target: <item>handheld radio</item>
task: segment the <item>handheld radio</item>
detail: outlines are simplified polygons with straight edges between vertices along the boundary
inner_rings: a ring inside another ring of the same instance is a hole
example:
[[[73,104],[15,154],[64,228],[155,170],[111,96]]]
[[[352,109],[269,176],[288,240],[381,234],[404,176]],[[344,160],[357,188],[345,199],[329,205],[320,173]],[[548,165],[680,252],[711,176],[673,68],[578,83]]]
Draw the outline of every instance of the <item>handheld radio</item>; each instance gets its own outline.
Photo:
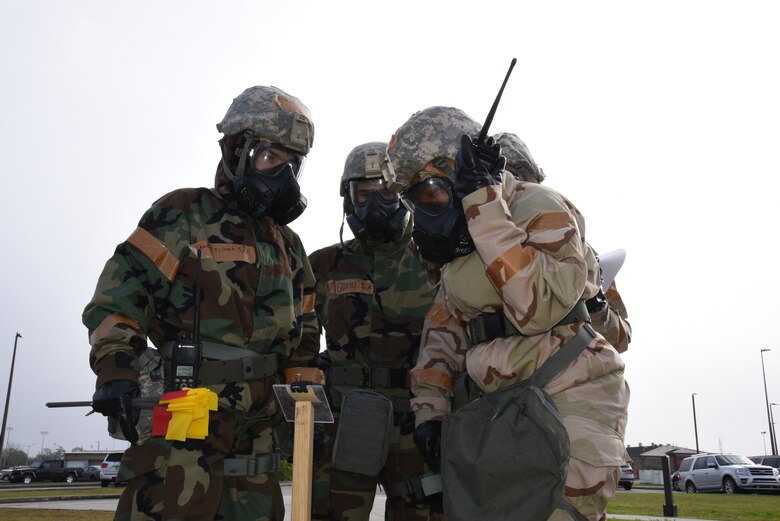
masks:
[[[172,349],[169,379],[168,384],[168,391],[180,390],[184,388],[194,388],[199,386],[198,375],[202,354],[202,348],[199,335],[200,321],[200,282],[201,260],[201,251],[198,247],[196,261],[195,299],[194,324],[193,322],[194,333],[185,333]]]

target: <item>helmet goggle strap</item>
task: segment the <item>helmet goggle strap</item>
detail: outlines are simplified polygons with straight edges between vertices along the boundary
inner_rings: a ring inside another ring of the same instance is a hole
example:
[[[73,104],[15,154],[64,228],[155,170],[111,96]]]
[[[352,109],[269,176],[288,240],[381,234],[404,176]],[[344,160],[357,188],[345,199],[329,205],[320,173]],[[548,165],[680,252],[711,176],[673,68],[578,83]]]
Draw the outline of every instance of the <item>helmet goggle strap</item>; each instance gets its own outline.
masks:
[[[374,192],[383,202],[390,203],[396,203],[400,200],[398,193],[389,189],[384,179],[380,178],[375,178],[371,179],[358,179],[349,181],[349,189],[350,199],[354,207],[361,207],[367,204],[370,197]]]
[[[281,170],[277,168],[280,165],[289,163],[292,167],[296,179],[300,179],[305,161],[305,156],[286,148],[266,140],[261,140],[252,142],[248,150],[248,164],[250,168],[259,173],[272,176]]]
[[[435,217],[441,215],[452,207],[454,199],[452,182],[447,178],[439,176],[430,177],[416,184],[404,193],[402,198],[403,202],[410,212],[421,211],[427,214]]]

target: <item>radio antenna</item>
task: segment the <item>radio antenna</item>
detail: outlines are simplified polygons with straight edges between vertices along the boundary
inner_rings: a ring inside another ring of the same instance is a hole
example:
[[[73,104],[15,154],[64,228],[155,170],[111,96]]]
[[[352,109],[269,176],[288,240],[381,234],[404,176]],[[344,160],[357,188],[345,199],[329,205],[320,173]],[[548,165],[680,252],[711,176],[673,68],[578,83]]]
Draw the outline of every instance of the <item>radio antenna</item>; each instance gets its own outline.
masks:
[[[481,146],[485,141],[488,131],[493,119],[507,82],[516,63],[516,58],[512,58],[510,65],[500,89],[496,98],[489,112],[485,122],[479,135],[476,144],[477,146]]]

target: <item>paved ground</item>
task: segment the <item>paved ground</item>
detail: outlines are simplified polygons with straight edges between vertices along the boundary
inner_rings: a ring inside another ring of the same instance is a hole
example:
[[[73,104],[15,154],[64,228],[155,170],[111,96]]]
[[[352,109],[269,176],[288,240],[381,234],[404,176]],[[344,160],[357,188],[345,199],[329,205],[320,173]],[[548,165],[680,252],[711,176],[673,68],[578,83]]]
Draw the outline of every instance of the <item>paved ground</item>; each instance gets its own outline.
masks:
[[[101,498],[99,499],[78,499],[55,501],[42,501],[19,503],[1,503],[1,507],[28,508],[66,509],[75,510],[103,510],[112,511],[116,508],[117,498]],[[611,514],[608,519],[626,519],[648,521],[707,521],[682,518],[624,515]],[[370,515],[369,521],[384,521],[384,513],[383,515],[385,496],[380,490],[375,497],[374,506]],[[285,520],[290,521],[291,501],[291,485],[282,485],[286,513]]]

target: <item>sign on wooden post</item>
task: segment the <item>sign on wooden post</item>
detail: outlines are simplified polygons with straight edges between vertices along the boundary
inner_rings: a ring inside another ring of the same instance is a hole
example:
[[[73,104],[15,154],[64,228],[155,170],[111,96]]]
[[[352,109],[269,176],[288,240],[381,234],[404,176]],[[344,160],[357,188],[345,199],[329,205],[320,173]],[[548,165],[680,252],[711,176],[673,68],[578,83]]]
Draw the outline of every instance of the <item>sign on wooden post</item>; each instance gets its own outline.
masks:
[[[309,521],[311,514],[311,493],[312,487],[314,423],[333,423],[334,419],[323,386],[316,384],[310,384],[303,382],[295,382],[287,385],[275,384],[273,388],[285,418],[288,422],[294,422],[292,505],[291,517],[292,521]]]

